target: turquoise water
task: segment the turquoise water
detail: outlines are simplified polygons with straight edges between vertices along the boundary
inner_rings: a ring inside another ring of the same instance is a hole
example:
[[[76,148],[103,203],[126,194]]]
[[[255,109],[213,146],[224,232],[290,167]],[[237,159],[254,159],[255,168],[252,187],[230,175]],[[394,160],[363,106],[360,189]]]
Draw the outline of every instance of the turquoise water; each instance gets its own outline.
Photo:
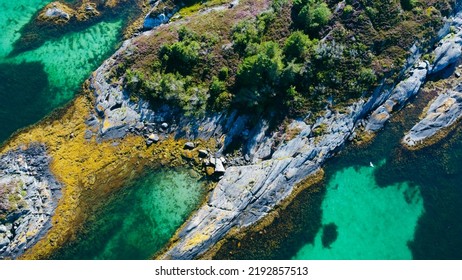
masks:
[[[123,20],[117,18],[109,22],[100,22],[78,32],[70,32],[58,38],[47,41],[38,48],[9,57],[8,54],[12,51],[14,42],[21,36],[20,31],[23,26],[29,22],[36,12],[51,1],[27,0],[10,1],[0,0],[0,25],[2,32],[0,39],[0,77],[3,82],[0,86],[0,96],[3,100],[0,104],[0,143],[5,140],[16,130],[35,123],[55,109],[71,100],[83,82],[102,62],[106,58],[115,51],[121,39]]]
[[[20,38],[20,29],[27,24],[35,13],[47,4],[51,2],[50,0],[16,0],[12,1],[8,0],[0,0],[0,29],[2,33],[0,37],[0,58],[8,55],[13,49],[13,43]]]
[[[58,106],[68,101],[73,97],[75,92],[92,71],[102,62],[102,59],[110,55],[120,38],[120,32],[122,28],[122,20],[112,22],[101,22],[81,32],[68,34],[57,40],[49,41],[37,49],[20,54],[9,60],[14,63],[29,62],[41,62],[44,66],[44,70],[48,75],[48,79],[50,86],[55,94],[48,97],[52,107]]]
[[[296,234],[306,235],[305,241],[285,245],[291,248],[291,258],[300,259],[462,259],[462,128],[458,128],[437,144],[414,152],[402,148],[400,141],[405,132],[416,122],[421,111],[431,97],[428,93],[421,93],[421,97],[405,109],[377,135],[374,141],[366,147],[357,148],[350,146],[343,150],[340,155],[330,160],[325,167],[326,173],[325,195],[316,199],[321,200],[319,211],[314,211],[314,219],[320,218],[320,226],[315,229],[307,227]],[[370,160],[375,164],[375,169],[369,166]],[[294,213],[293,216],[302,214]]]
[[[72,242],[60,250],[53,258],[59,259],[148,259],[165,245],[177,229],[200,203],[205,195],[205,188],[199,183],[198,178],[191,176],[187,171],[171,170],[164,170],[160,171],[148,171],[135,181],[116,193],[104,207],[88,222],[76,241]]]
[[[293,259],[412,259],[412,254],[407,243],[413,239],[415,230],[418,220],[423,212],[423,199],[417,186],[412,186],[408,183],[400,183],[384,187],[380,187],[375,179],[374,172],[378,169],[368,166],[349,167],[336,172],[330,179],[327,185],[327,192],[322,204],[322,223],[324,227],[318,233],[315,238],[314,244],[308,244],[301,248]],[[327,225],[335,225],[329,232]]]

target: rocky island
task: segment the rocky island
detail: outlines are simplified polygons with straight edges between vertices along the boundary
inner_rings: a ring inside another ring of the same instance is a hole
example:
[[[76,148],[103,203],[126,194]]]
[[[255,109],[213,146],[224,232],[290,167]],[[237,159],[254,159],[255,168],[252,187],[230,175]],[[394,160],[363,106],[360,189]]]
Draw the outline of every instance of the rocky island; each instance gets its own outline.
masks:
[[[0,258],[49,259],[55,251],[77,236],[79,228],[97,203],[123,186],[124,179],[136,177],[146,166],[168,167],[187,166],[200,172],[209,182],[210,191],[200,207],[194,211],[160,252],[152,252],[159,259],[183,259],[212,258],[222,245],[239,234],[269,226],[279,210],[301,191],[322,179],[324,163],[349,142],[366,142],[384,127],[393,114],[404,107],[431,78],[450,72],[448,80],[460,78],[456,66],[462,53],[460,1],[361,1],[285,0],[231,1],[166,1],[144,3],[146,12],[134,36],[129,39],[88,78],[78,96],[69,104],[35,125],[12,136],[0,149]],[[458,81],[434,100],[419,123],[403,139],[403,143],[412,146],[456,124],[462,108]],[[51,3],[37,17],[56,24],[65,24],[76,14],[63,6]],[[99,17],[99,6],[81,0],[92,16]]]

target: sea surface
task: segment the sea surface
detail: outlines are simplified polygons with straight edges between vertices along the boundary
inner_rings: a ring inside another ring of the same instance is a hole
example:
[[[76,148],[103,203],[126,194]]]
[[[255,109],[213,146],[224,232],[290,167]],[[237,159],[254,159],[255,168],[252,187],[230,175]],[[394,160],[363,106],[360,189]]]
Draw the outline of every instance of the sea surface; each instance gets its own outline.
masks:
[[[293,246],[293,259],[392,259],[462,259],[462,130],[458,128],[437,144],[414,152],[404,149],[400,142],[405,132],[415,124],[421,111],[431,97],[427,91],[417,98],[380,132],[371,144],[361,147],[348,147],[326,164],[325,195],[320,197],[321,226],[317,229],[314,240]],[[306,234],[314,234],[312,230]]]

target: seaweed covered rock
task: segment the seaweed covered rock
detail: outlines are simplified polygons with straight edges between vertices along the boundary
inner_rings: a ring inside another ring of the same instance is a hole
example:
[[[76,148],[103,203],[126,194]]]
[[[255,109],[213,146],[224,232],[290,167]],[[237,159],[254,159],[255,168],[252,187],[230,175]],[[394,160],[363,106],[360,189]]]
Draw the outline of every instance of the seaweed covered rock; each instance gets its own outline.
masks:
[[[62,3],[58,2],[52,2],[45,7],[40,14],[38,18],[39,20],[55,22],[56,23],[67,23],[75,13],[75,11],[69,7]]]

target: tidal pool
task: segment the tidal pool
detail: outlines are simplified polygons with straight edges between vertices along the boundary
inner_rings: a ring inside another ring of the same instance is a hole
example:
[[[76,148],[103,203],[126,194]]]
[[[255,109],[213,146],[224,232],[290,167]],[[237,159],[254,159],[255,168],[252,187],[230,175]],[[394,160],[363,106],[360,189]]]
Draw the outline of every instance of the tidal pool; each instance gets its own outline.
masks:
[[[197,177],[191,176],[187,170],[160,169],[147,171],[122,189],[113,194],[84,226],[77,239],[60,249],[55,255],[55,259],[141,259],[149,259],[165,245],[194,209],[198,207],[204,197],[206,190]]]

